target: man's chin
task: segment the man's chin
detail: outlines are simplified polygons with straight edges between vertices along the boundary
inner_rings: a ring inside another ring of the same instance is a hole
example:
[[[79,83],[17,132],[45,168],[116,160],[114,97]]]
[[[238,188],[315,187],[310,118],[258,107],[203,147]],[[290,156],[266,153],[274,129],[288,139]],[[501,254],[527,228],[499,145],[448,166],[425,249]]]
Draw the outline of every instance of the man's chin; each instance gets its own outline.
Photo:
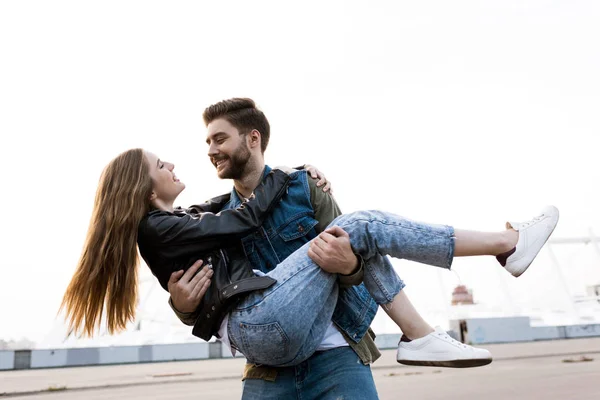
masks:
[[[228,165],[221,169],[217,169],[217,176],[221,179],[230,179],[234,180],[241,179],[245,176],[243,168],[233,165]],[[231,163],[226,163],[229,164]]]
[[[229,169],[224,169],[222,170],[217,170],[217,175],[219,179],[233,179],[232,176],[231,171],[227,170]]]

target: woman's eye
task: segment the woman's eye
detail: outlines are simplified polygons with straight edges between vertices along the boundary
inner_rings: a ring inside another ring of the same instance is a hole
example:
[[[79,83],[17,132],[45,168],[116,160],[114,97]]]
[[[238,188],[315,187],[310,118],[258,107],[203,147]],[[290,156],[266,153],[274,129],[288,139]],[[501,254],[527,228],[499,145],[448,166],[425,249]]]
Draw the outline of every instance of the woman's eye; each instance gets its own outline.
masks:
[[[159,168],[162,169],[164,166],[164,164],[161,164]]]

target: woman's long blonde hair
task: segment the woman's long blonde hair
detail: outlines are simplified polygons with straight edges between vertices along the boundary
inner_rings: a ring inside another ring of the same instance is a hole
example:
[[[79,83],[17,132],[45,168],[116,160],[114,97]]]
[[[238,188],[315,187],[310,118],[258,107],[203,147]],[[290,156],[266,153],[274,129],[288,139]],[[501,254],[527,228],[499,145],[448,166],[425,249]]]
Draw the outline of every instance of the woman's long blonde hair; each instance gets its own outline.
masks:
[[[138,224],[149,210],[152,185],[145,153],[142,149],[133,149],[124,152],[109,163],[103,171],[95,197],[94,207],[82,253],[74,275],[64,295],[61,307],[65,309],[70,332],[91,336],[101,323],[103,311],[106,305],[107,328],[110,334],[123,330],[129,321],[134,319],[137,302],[137,269],[139,263],[137,245]]]

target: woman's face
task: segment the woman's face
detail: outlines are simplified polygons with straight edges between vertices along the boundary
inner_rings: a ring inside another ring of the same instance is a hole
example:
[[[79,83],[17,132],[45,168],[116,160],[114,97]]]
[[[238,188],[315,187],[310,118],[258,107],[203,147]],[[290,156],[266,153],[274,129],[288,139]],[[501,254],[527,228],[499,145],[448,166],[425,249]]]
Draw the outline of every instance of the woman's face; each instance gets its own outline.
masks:
[[[152,194],[153,200],[157,200],[164,203],[172,203],[176,198],[185,188],[185,184],[179,181],[173,172],[174,168],[174,164],[161,160],[153,153],[145,151],[146,158],[148,163],[151,178],[153,185],[153,192]]]

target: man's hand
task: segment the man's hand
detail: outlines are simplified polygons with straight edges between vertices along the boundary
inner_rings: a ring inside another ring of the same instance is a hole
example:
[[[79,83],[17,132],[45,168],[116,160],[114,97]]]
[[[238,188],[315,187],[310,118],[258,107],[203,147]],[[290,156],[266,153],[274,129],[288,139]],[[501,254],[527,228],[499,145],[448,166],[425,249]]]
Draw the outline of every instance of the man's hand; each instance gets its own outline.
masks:
[[[323,231],[318,237],[311,241],[308,253],[309,257],[326,272],[348,275],[358,268],[359,262],[351,247],[348,233],[338,226],[334,226]]]
[[[172,303],[176,310],[183,313],[192,313],[196,310],[211,282],[210,280],[214,271],[210,268],[203,268],[200,272],[196,273],[202,264],[202,260],[198,260],[184,273],[182,269],[171,274],[168,284],[168,289],[171,296]]]
[[[331,183],[326,179],[324,174],[314,166],[305,163],[304,168],[309,174],[313,179],[319,179],[316,185],[318,187],[324,186],[322,187],[323,192],[329,192],[332,196],[333,192],[331,187]]]

